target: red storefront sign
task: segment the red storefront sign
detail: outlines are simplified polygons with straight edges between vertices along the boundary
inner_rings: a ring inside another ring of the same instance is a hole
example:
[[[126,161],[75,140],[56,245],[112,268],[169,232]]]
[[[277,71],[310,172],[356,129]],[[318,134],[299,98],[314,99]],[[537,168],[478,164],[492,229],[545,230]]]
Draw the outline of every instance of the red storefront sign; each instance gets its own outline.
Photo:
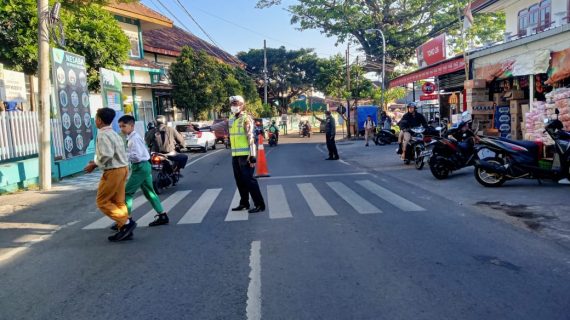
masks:
[[[416,52],[418,60],[418,64],[420,67],[424,67],[432,65],[442,61],[446,59],[446,33],[439,36],[430,40],[422,45],[416,49]]]
[[[438,95],[436,94],[428,94],[424,95],[421,95],[420,97],[420,101],[437,100],[438,100]]]
[[[408,84],[413,82],[438,76],[455,72],[461,70],[465,68],[465,63],[463,58],[459,57],[439,64],[437,65],[418,70],[409,74],[396,78],[391,80],[389,86],[391,88]]]

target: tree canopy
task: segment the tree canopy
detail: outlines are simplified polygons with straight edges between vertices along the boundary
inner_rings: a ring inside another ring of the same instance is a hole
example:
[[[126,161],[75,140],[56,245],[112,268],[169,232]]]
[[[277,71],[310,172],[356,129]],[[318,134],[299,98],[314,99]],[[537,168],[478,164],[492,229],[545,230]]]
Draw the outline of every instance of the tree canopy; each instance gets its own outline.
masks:
[[[60,48],[86,57],[89,87],[92,90],[98,90],[99,85],[98,68],[103,67],[119,71],[128,59],[128,50],[130,46],[128,39],[112,15],[96,4],[90,4],[92,1],[77,1],[68,3],[61,9],[61,18],[63,23],[67,46]],[[8,68],[24,72],[28,74],[36,74],[38,66],[38,28],[37,3],[33,0],[3,0],[3,4],[0,8],[0,60]],[[53,42],[51,46],[57,46]]]
[[[316,29],[328,36],[336,36],[339,42],[355,39],[369,58],[376,61],[381,61],[382,53],[382,40],[378,33],[367,34],[366,30],[374,28],[381,29],[386,37],[386,59],[389,64],[408,63],[413,56],[416,48],[429,39],[446,31],[452,35],[457,35],[460,27],[458,10],[462,10],[467,4],[469,0],[368,0],[364,1],[352,0],[299,0],[294,4],[287,7],[288,11],[292,14],[291,23],[298,25],[300,29]],[[501,35],[504,29],[504,18],[499,15],[486,15],[484,23],[476,22],[479,27],[473,29],[473,38],[480,42],[486,42],[492,40]],[[258,0],[258,7],[263,8],[280,4],[282,0]],[[455,40],[452,44],[459,45]],[[481,16],[476,16],[477,21]]]
[[[191,111],[198,118],[204,118],[206,113],[212,110],[219,113],[229,111],[229,96],[236,95],[243,95],[250,112],[257,115],[261,109],[261,103],[254,83],[244,70],[224,64],[202,51],[198,52],[189,47],[184,47],[176,62],[171,65],[169,71],[173,87],[173,97],[178,106]]]
[[[287,50],[284,46],[279,48],[267,48],[268,72],[268,103],[274,106],[278,105],[283,110],[289,105],[293,97],[305,92],[313,87],[317,74],[317,64],[318,58],[312,49]],[[246,69],[254,78],[261,95],[263,91],[264,81],[263,67],[264,53],[263,49],[251,49],[250,51],[237,53],[237,57],[248,65]]]

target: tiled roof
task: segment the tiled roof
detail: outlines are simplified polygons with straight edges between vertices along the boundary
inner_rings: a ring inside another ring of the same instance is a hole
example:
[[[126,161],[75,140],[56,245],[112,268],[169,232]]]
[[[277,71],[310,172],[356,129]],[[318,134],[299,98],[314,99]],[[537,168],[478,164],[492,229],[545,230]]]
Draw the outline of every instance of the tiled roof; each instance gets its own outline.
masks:
[[[151,61],[144,59],[131,59],[125,64],[128,66],[139,67],[157,69],[161,69],[162,67],[158,65]]]
[[[202,51],[211,56],[218,59],[227,64],[235,66],[243,66],[244,63],[232,55],[215,46],[210,44],[191,33],[185,31],[178,27],[174,26],[173,28],[165,28],[147,31],[143,31],[144,49],[146,51],[166,55],[175,56],[179,56],[183,46],[188,46],[197,51]]]
[[[160,21],[166,25],[172,26],[172,20],[166,17],[137,1],[133,2],[127,3],[111,3],[107,5],[108,10],[120,14],[121,12],[128,13],[129,17],[134,18],[139,18],[142,20],[148,20],[144,17]]]

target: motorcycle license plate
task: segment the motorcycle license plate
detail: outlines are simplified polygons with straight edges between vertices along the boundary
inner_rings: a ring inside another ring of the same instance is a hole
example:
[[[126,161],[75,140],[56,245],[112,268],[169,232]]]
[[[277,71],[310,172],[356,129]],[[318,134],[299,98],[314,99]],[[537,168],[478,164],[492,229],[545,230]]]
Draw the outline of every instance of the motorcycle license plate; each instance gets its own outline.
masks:
[[[421,157],[428,157],[432,156],[433,152],[430,150],[424,150],[426,151],[422,151],[420,154]]]
[[[480,159],[492,158],[496,157],[496,153],[488,149],[481,149],[478,153],[479,160]]]

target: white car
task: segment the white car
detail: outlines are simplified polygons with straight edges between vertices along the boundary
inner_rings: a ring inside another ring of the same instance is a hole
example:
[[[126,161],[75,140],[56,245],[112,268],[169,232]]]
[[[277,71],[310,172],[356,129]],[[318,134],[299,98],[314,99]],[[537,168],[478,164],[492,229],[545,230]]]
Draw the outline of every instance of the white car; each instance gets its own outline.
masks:
[[[209,148],[214,149],[216,148],[215,140],[216,140],[214,133],[206,131],[200,131],[196,125],[190,124],[182,124],[176,126],[176,130],[183,135],[186,147],[188,150],[195,149],[200,149],[205,153]]]

